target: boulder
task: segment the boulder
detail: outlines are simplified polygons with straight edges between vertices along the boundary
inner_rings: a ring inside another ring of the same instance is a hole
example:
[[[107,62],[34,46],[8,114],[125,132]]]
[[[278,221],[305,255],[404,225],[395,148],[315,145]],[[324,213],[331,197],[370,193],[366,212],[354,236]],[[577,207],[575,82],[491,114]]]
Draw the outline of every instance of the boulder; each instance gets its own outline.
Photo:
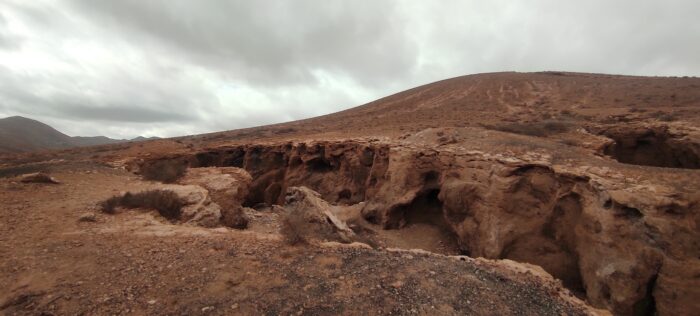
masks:
[[[241,206],[247,196],[252,178],[245,170],[233,167],[222,167],[220,168],[190,168],[182,179],[180,179],[180,183],[190,185],[195,185],[201,187],[208,193],[208,197],[216,207],[207,207],[206,211],[208,215],[197,219],[198,223],[203,221],[209,225],[217,225],[220,223],[226,226],[239,229],[247,228],[248,220],[241,208]]]
[[[161,185],[159,189],[172,191],[178,196],[183,206],[181,210],[181,221],[198,226],[209,227],[215,227],[220,225],[221,219],[221,210],[220,206],[212,201],[209,195],[209,191],[198,185],[176,185]]]
[[[334,207],[321,198],[320,194],[306,187],[288,187],[285,199],[286,203],[285,207],[292,225],[304,227],[294,227],[302,239],[306,240],[331,241],[339,241],[347,243],[351,243],[355,234],[347,225],[344,221],[340,220],[334,213]]]

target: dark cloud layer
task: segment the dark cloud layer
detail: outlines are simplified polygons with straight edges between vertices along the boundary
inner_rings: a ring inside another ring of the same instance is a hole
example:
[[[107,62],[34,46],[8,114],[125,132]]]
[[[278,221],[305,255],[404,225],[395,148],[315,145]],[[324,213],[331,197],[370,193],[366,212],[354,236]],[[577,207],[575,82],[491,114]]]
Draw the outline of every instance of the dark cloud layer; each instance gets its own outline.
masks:
[[[591,1],[574,3],[554,0],[516,1],[351,1],[329,0],[271,1],[99,0],[33,1],[9,0],[0,4],[0,115],[23,115],[40,119],[72,134],[132,137],[138,134],[168,136],[237,128],[303,118],[333,112],[421,84],[469,73],[513,70],[518,71],[558,70],[646,75],[700,75],[700,51],[700,2],[690,0],[650,1]]]

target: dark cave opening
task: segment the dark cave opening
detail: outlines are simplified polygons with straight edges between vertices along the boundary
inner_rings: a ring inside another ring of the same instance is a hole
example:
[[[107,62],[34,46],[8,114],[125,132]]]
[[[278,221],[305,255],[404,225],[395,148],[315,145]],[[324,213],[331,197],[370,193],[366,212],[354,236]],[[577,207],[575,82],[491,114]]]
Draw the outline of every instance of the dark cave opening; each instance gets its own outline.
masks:
[[[657,281],[658,275],[654,275],[648,282],[647,284],[645,296],[633,305],[633,315],[638,316],[651,316],[657,314],[656,303],[653,293]]]
[[[319,157],[320,158],[315,158],[310,160],[306,162],[307,167],[311,172],[318,173],[323,173],[328,172],[333,170],[334,168],[330,161],[324,159]]]
[[[438,197],[440,190],[438,189],[432,189],[418,194],[410,204],[405,206],[402,210],[405,222],[405,225],[420,223],[428,224],[443,228],[448,228],[448,226],[443,215],[442,203]]]
[[[672,168],[700,169],[700,144],[690,142],[675,138],[664,131],[648,130],[642,133],[638,132],[626,132],[606,133],[606,136],[614,140],[614,142],[604,148],[604,154],[609,156],[622,163],[648,166]]]

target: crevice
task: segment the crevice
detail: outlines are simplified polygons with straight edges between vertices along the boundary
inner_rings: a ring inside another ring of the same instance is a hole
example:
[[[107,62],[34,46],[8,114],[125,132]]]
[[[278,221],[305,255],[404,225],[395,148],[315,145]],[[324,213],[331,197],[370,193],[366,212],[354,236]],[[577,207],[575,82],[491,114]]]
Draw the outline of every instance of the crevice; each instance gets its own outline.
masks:
[[[645,296],[636,302],[633,306],[633,315],[638,316],[652,316],[657,314],[656,303],[653,293],[656,285],[658,274],[654,274],[647,283],[646,288]]]
[[[671,134],[664,128],[657,128],[655,129],[619,129],[603,132],[604,135],[610,138],[614,141],[603,149],[603,153],[622,163],[638,165],[673,168],[700,169],[700,144],[689,141]]]
[[[618,218],[628,219],[633,221],[641,219],[644,215],[639,209],[622,204],[614,202],[612,204],[613,215]]]
[[[366,200],[368,187],[376,186],[388,163],[388,157],[383,146],[376,146],[353,142],[343,142],[337,143],[321,142],[310,145],[303,143],[296,144],[288,143],[277,145],[244,145],[200,152],[187,158],[190,167],[239,167],[249,172],[254,177],[244,206],[253,206],[259,204],[283,204],[283,194],[288,186],[306,186],[320,193],[324,199],[331,203],[353,204]]]
[[[504,172],[490,173],[478,168],[463,170],[446,166],[436,156],[402,161],[400,156],[393,160],[390,168],[389,147],[351,142],[313,144],[249,145],[207,151],[179,158],[193,166],[233,166],[246,169],[253,179],[243,206],[256,207],[283,204],[285,191],[291,186],[305,186],[319,193],[322,199],[339,207],[365,202],[357,212],[368,222],[393,231],[385,232],[401,248],[420,248],[435,252],[518,261],[537,265],[561,281],[564,286],[583,299],[589,294],[602,306],[619,297],[619,288],[610,287],[589,273],[586,252],[585,238],[610,231],[611,226],[583,211],[584,206],[591,207],[604,216],[639,226],[645,214],[636,206],[624,205],[579,183],[586,183],[586,179],[561,175],[546,166],[528,165],[517,167],[493,166]],[[646,297],[633,304],[636,315],[652,315],[656,303],[652,295],[655,282],[654,277],[647,285]],[[685,206],[670,204],[655,211],[683,218]],[[659,249],[666,249],[658,232],[648,228],[646,236]],[[646,280],[629,277],[629,281],[641,285]],[[652,146],[654,141],[640,141],[641,146]],[[502,216],[496,221],[490,221],[496,216]],[[602,283],[600,288],[593,286]]]
[[[308,168],[311,172],[320,173],[324,173],[329,172],[334,170],[334,168],[332,164],[328,161],[322,158],[315,158],[306,162],[306,164]]]

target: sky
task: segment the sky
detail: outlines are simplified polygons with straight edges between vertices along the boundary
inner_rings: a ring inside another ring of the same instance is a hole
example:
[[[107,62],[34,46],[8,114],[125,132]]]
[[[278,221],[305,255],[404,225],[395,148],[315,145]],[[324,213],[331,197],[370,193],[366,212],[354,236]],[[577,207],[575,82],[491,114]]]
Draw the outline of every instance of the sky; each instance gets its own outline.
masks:
[[[326,0],[195,1],[185,0],[1,0],[0,5],[0,117],[18,115],[40,120],[71,136],[103,135],[116,138],[143,136],[169,137],[235,129],[307,118],[346,109],[423,84],[467,74],[504,71],[540,71],[549,70],[659,76],[700,76],[700,0],[600,0],[578,1],[544,0],[435,1],[393,0],[352,1]]]

